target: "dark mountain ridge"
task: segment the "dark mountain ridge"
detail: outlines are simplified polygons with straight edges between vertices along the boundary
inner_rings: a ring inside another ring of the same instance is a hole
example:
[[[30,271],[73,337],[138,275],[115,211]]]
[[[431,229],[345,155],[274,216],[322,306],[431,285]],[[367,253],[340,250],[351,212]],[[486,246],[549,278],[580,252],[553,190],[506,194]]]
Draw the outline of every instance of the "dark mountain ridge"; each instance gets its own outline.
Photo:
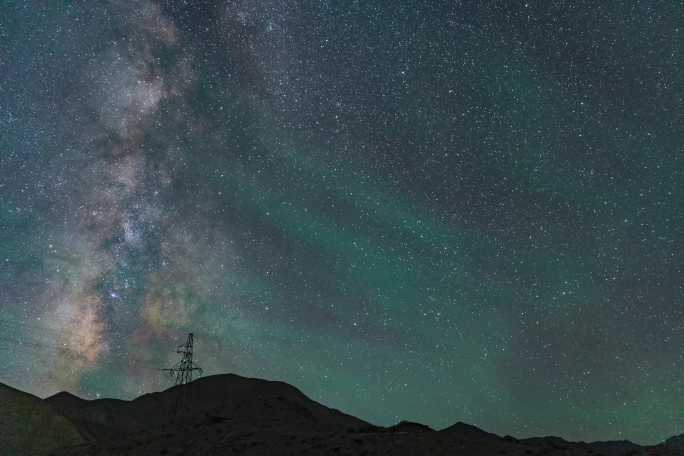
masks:
[[[7,386],[0,383],[0,454],[12,456],[30,456],[43,454],[56,447],[80,444],[88,440],[80,431],[77,425],[56,411],[48,404],[39,398]]]
[[[684,456],[684,450],[675,445],[683,438],[674,438],[661,445],[646,447],[627,441],[601,442],[570,442],[558,437],[517,439],[509,436],[501,437],[460,421],[438,432],[423,424],[404,421],[389,427],[376,426],[313,401],[296,388],[286,383],[225,374],[205,377],[186,385],[173,387],[161,392],[146,394],[131,401],[112,399],[85,400],[64,391],[44,400],[14,390],[4,404],[29,402],[31,409],[39,409],[51,416],[50,421],[60,424],[60,437],[29,452],[17,452],[10,455],[88,456],[93,455],[214,455],[233,454],[256,455],[454,455],[587,455],[600,456],[655,455]],[[25,435],[44,433],[45,421],[33,421],[30,414],[15,406],[13,418]],[[13,439],[5,432],[0,434],[0,446],[18,448],[25,440]]]
[[[94,425],[93,430],[96,438],[106,438],[114,430],[128,433],[139,432],[171,423],[179,424],[206,419],[222,420],[238,414],[242,420],[268,422],[286,419],[292,424],[303,424],[318,429],[329,429],[372,426],[364,421],[312,401],[296,388],[284,382],[247,378],[232,374],[224,374],[201,378],[187,385],[173,387],[167,390],[143,395],[131,401],[112,399],[85,400],[64,392],[44,399],[61,413],[76,422],[88,425]]]

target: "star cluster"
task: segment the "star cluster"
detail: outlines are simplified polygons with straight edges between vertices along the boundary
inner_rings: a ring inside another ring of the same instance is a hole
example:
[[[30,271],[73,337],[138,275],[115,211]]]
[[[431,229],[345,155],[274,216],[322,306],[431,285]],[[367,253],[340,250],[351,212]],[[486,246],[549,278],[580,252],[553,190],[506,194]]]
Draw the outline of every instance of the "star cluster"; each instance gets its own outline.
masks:
[[[170,381],[154,369],[175,363],[174,347],[191,331],[197,335],[197,362],[209,373],[229,372],[288,381],[321,402],[382,425],[410,418],[439,428],[462,420],[501,434],[521,436],[554,434],[573,439],[629,439],[650,444],[684,431],[681,345],[684,341],[684,156],[682,152],[682,6],[672,2],[510,2],[423,1],[361,2],[249,0],[191,1],[111,0],[104,2],[9,1],[0,20],[0,340],[1,381],[44,396],[65,388],[88,397],[129,397],[166,387]]]

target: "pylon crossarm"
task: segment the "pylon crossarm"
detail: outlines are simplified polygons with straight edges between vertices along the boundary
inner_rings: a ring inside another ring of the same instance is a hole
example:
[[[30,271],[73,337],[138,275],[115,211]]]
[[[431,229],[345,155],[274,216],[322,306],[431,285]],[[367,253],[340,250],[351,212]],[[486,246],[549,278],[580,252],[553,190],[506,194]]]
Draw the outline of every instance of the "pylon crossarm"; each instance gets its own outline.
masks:
[[[176,376],[175,385],[181,385],[193,381],[193,372],[197,371],[201,377],[204,371],[193,363],[193,355],[194,335],[190,332],[185,344],[178,346],[176,353],[182,355],[181,360],[171,368],[162,370],[169,372],[172,375]]]

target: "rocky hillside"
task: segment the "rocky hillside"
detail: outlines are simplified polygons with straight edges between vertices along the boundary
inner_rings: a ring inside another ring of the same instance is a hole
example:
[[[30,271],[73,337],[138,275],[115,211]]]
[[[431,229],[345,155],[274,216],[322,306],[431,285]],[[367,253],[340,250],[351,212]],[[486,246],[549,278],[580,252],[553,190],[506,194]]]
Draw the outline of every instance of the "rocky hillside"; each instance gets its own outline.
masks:
[[[12,389],[11,402],[17,412],[0,429],[0,445],[12,448],[11,455],[93,456],[118,455],[139,456],[146,455],[327,455],[511,455],[559,455],[614,456],[641,455],[684,456],[684,450],[665,444],[654,447],[642,447],[628,441],[587,443],[566,441],[558,437],[518,439],[509,436],[501,437],[460,421],[438,432],[420,423],[402,422],[390,427],[379,427],[315,402],[288,384],[231,375],[218,375],[200,379],[188,385],[142,396],[132,401],[106,399],[87,401],[67,393],[60,393],[43,401]],[[28,438],[44,428],[46,432],[40,432],[50,444],[40,444]],[[10,441],[8,435],[18,436]]]
[[[48,453],[56,448],[84,443],[86,440],[82,435],[75,424],[57,412],[48,404],[39,398],[0,384],[0,454],[15,456],[30,456]]]

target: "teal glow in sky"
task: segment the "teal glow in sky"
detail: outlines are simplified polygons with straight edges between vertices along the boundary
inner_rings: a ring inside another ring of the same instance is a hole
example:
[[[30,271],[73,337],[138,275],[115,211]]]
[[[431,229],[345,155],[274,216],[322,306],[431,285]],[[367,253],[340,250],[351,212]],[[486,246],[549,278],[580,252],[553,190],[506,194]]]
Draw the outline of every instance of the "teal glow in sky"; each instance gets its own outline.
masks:
[[[174,349],[190,330],[196,334],[198,363],[208,373],[230,372],[290,382],[315,399],[380,425],[408,419],[440,428],[462,420],[503,435],[557,435],[576,440],[627,439],[650,444],[684,431],[681,348],[684,338],[682,99],[681,4],[640,1],[627,6],[589,2],[293,2],[237,0],[195,2],[135,0],[130,2],[8,2],[0,20],[0,341],[1,382],[44,396],[65,388],[87,397],[131,397],[171,385],[155,369],[175,363]]]

